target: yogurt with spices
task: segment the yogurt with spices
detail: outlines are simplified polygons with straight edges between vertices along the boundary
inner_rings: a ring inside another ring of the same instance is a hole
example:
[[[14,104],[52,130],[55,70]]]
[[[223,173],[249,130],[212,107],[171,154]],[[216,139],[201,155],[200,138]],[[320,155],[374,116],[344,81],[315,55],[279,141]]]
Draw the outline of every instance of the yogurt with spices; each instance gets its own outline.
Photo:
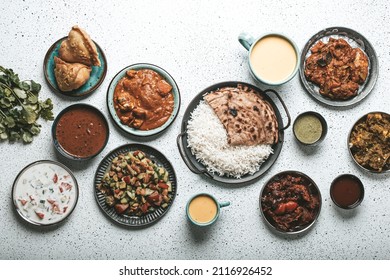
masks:
[[[67,167],[57,162],[46,160],[35,162],[29,165],[22,170],[17,177],[14,182],[12,195],[14,204],[21,217],[27,221],[35,225],[51,225],[59,222],[63,220],[71,214],[77,203],[78,197],[78,186],[75,178]]]

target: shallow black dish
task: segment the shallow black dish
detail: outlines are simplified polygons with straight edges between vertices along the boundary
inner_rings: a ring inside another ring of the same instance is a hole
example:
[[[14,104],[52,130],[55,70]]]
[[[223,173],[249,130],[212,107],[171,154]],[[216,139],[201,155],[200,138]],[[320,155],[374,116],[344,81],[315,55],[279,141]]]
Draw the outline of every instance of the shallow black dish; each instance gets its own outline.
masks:
[[[133,143],[131,144],[127,144],[119,147],[110,152],[100,163],[95,174],[94,181],[94,191],[96,200],[102,211],[110,218],[114,221],[122,225],[135,228],[148,226],[160,220],[169,210],[173,202],[177,192],[177,181],[175,172],[170,162],[162,153],[150,146]],[[105,201],[105,197],[97,188],[106,172],[110,166],[113,159],[120,154],[137,150],[141,150],[153,161],[158,165],[163,166],[169,173],[169,179],[172,185],[172,190],[171,199],[165,209],[161,207],[157,208],[154,212],[149,213],[143,216],[134,216],[117,214],[114,208],[107,205]]]
[[[181,157],[191,171],[197,174],[202,174],[211,179],[217,182],[228,184],[248,184],[259,179],[274,163],[278,157],[281,151],[284,139],[284,130],[290,126],[291,121],[289,113],[286,106],[277,92],[270,89],[264,91],[253,85],[244,82],[230,81],[228,82],[223,82],[210,86],[202,91],[192,100],[184,114],[181,127],[181,132],[177,138],[177,143]],[[252,175],[247,174],[240,178],[236,178],[227,176],[220,176],[217,174],[210,173],[204,165],[197,161],[196,157],[192,154],[191,150],[188,146],[187,135],[187,125],[193,111],[198,105],[206,93],[216,90],[223,87],[237,87],[239,84],[247,86],[260,94],[264,99],[270,103],[275,112],[279,127],[278,142],[272,146],[273,152],[261,166],[259,170]],[[273,93],[278,98],[284,109],[288,120],[286,125],[283,127],[283,121],[280,113],[277,107],[273,101],[269,96],[268,93]]]
[[[309,39],[302,51],[299,70],[300,79],[304,87],[311,97],[324,104],[336,107],[348,107],[361,101],[371,92],[375,85],[378,75],[378,63],[376,53],[373,47],[370,43],[364,36],[353,30],[342,27],[331,27],[320,31]],[[306,79],[304,72],[306,59],[311,55],[310,49],[319,41],[327,42],[330,37],[335,38],[340,38],[345,39],[353,48],[358,47],[367,55],[369,62],[369,72],[366,80],[364,84],[359,86],[358,95],[348,100],[335,100],[325,97],[319,93],[319,87]]]

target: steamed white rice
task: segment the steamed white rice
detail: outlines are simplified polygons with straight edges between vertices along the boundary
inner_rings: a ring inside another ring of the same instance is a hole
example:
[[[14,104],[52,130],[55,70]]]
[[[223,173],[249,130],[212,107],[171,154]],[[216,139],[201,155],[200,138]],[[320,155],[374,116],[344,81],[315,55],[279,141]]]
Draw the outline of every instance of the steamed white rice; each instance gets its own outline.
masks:
[[[242,146],[230,146],[227,141],[227,132],[212,108],[208,104],[207,102],[202,100],[192,113],[187,126],[188,142],[188,146],[198,161],[205,165],[208,171],[212,173],[216,173],[221,176],[225,175],[238,178],[246,174],[253,174],[258,171],[261,165],[273,151],[270,145]]]

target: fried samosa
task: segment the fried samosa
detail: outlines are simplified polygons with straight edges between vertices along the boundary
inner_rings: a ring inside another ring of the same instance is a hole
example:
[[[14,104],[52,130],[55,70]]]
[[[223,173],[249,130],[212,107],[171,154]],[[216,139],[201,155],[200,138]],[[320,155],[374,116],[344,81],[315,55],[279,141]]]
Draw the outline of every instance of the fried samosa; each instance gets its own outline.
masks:
[[[88,34],[82,29],[76,25],[74,25],[69,33],[68,38],[61,43],[59,51],[59,57],[63,60],[67,62],[74,63],[81,63],[90,66],[101,66],[96,46]]]
[[[79,88],[87,82],[90,77],[90,75],[92,68],[89,66],[79,63],[68,63],[59,58],[55,56],[54,58],[55,66],[54,72],[57,83],[60,90],[65,92],[74,90]]]

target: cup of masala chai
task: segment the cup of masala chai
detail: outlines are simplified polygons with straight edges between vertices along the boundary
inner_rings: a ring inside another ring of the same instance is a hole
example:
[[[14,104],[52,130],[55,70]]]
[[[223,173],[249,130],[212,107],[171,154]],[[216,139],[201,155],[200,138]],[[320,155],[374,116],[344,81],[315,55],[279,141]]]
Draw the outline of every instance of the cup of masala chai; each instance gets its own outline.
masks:
[[[293,124],[293,132],[296,139],[299,143],[308,146],[314,146],[320,143],[324,139],[326,135],[328,130],[326,120],[319,113],[311,111],[307,111],[297,116]]]
[[[107,144],[109,136],[109,128],[107,120],[100,110],[88,104],[79,103],[70,106],[61,111],[54,121],[52,128],[52,136],[54,145],[58,152],[67,158],[78,160],[86,160],[92,158],[101,152]]]
[[[291,39],[284,35],[275,33],[264,34],[256,39],[247,33],[241,33],[238,38],[243,47],[249,51],[249,60],[248,58],[250,72],[255,79],[265,84],[273,86],[284,84],[293,78],[296,74],[298,70],[300,62],[299,50],[296,44]]]
[[[186,208],[186,213],[188,218],[191,223],[197,226],[203,227],[208,226],[214,224],[217,220],[220,214],[220,208],[225,207],[230,205],[230,202],[218,202],[212,195],[205,193],[201,193],[192,197],[188,202]]]
[[[359,178],[351,174],[343,174],[334,179],[331,184],[330,191],[330,195],[333,202],[339,207],[343,209],[352,209],[358,206],[363,201],[364,195],[364,188],[363,184]]]

